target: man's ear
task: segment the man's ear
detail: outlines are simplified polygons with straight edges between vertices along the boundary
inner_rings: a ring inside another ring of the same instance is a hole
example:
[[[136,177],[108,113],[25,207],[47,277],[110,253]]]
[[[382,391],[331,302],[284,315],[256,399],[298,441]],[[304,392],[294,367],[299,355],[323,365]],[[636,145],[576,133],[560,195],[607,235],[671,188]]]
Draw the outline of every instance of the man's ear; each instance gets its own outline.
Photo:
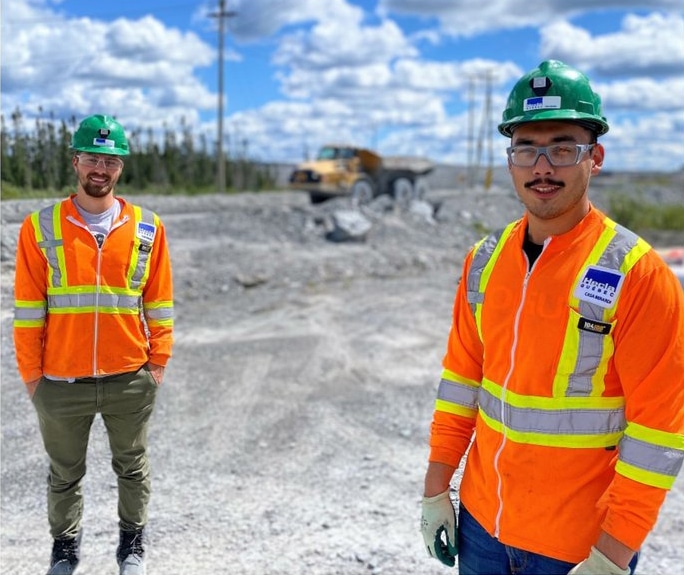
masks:
[[[596,143],[592,150],[592,157],[591,155],[592,165],[591,174],[595,175],[599,174],[602,168],[604,160],[605,154],[605,150],[602,144]]]

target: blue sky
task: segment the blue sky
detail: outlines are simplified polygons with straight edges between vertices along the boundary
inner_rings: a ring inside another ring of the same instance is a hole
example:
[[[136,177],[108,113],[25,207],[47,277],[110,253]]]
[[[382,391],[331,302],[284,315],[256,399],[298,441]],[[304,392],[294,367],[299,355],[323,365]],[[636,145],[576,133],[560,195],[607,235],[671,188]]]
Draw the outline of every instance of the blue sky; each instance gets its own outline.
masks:
[[[226,7],[237,14],[228,19],[225,40],[224,150],[268,161],[296,162],[331,140],[373,147],[385,155],[423,155],[440,162],[463,164],[474,157],[478,141],[493,142],[495,164],[504,164],[507,141],[495,131],[507,95],[517,78],[547,58],[560,59],[585,71],[602,97],[611,130],[604,138],[607,170],[675,170],[684,167],[684,11],[681,0],[624,1],[495,0],[226,0]],[[218,9],[219,1],[144,0],[108,3],[85,0],[9,0],[2,3],[2,112],[6,122],[18,107],[28,130],[37,115],[66,119],[96,113],[114,114],[129,130],[140,129],[161,133],[164,127],[180,128],[181,120],[212,143],[216,138],[218,38],[215,19],[207,16]],[[491,82],[491,114],[485,112],[487,77]]]

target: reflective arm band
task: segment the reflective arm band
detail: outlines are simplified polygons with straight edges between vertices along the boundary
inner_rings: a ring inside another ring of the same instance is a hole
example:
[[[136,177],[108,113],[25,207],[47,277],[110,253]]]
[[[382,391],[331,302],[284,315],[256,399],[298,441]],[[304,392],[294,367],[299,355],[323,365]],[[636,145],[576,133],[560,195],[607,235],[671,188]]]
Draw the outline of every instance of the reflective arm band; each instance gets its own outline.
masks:
[[[684,461],[684,435],[656,430],[634,423],[628,423],[624,436],[619,445],[619,459],[616,465],[616,471],[626,477],[645,484],[665,489],[671,489]]]

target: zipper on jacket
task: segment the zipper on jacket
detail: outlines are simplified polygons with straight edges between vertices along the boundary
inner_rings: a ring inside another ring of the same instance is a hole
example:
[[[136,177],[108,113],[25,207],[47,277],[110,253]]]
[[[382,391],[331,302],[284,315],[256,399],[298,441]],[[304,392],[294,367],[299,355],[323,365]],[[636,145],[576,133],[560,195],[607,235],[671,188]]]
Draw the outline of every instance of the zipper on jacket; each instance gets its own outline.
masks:
[[[500,414],[502,425],[502,441],[494,457],[494,466],[497,479],[497,496],[499,504],[495,520],[494,537],[498,539],[500,535],[500,524],[503,511],[503,496],[502,494],[503,482],[499,466],[499,461],[507,442],[505,411],[505,397],[510,379],[515,369],[515,353],[517,348],[519,324],[522,311],[524,307],[529,279],[533,271],[543,254],[551,239],[549,237],[544,243],[543,249],[530,268],[528,255],[523,251],[523,255],[527,264],[527,271],[523,280],[521,300],[517,309],[513,328],[514,332],[514,337],[510,352],[510,365],[502,386],[502,394],[500,402]]]
[[[92,376],[96,378],[98,363],[97,359],[98,349],[99,323],[99,298],[101,290],[101,272],[102,250],[108,235],[103,238],[101,244],[98,240],[90,231],[87,226],[72,216],[68,216],[67,220],[81,228],[87,231],[90,236],[95,243],[98,253],[97,258],[94,303],[94,322],[93,353]],[[124,217],[123,219],[115,223],[111,228],[109,233],[126,222],[128,218]]]

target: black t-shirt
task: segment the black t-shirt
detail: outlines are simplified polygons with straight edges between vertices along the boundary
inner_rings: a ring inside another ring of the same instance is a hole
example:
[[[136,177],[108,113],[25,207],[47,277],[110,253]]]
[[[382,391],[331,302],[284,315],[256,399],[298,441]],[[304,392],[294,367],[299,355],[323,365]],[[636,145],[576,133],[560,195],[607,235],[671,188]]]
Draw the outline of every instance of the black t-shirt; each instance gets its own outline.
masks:
[[[530,269],[538,257],[541,253],[543,249],[544,245],[537,244],[532,242],[527,234],[526,234],[523,246],[523,249],[527,256],[529,261]]]

